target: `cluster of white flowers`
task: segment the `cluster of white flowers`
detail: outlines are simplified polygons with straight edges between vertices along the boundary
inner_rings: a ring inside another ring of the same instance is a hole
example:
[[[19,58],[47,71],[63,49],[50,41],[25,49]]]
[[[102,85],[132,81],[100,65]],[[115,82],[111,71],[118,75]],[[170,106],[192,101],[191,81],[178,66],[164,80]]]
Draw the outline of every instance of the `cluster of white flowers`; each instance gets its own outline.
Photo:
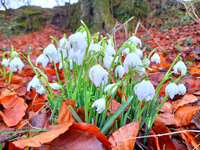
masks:
[[[10,66],[10,70],[13,72],[17,72],[18,70],[21,71],[24,66],[24,64],[18,56],[18,53],[15,51],[13,51],[12,56],[13,58],[10,62],[10,59],[3,58],[2,63],[2,65],[6,67]]]

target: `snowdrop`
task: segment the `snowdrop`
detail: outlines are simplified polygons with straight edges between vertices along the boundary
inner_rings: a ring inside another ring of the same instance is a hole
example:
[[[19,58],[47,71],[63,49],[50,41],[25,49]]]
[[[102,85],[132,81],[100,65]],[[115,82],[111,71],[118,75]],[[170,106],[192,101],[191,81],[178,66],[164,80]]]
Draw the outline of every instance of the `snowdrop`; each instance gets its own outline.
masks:
[[[130,50],[129,48],[125,48],[122,52],[122,56],[129,54]]]
[[[12,72],[16,72],[17,70],[21,71],[24,66],[24,64],[19,57],[15,57],[10,63],[10,69]]]
[[[72,61],[77,63],[78,65],[82,65],[84,57],[84,55],[85,53],[80,51],[79,49],[78,51],[74,52],[75,51],[70,51],[69,59],[72,59]]]
[[[10,62],[10,59],[3,58],[2,63],[3,66],[8,67]]]
[[[126,73],[130,72],[129,71],[129,68],[131,68],[138,65],[143,65],[143,64],[140,58],[134,53],[129,53],[126,57],[124,61],[124,68]],[[140,70],[141,67],[137,67],[136,71],[137,70]],[[143,70],[142,68],[141,71]]]
[[[42,54],[36,59],[36,66],[38,66],[38,62],[42,63],[42,66],[45,68],[49,62],[49,60],[46,55]]]
[[[156,64],[160,64],[160,57],[157,53],[153,53],[155,54],[151,57],[151,61],[153,62],[156,62]]]
[[[171,83],[167,85],[165,89],[165,94],[170,96],[170,97],[172,100],[177,93],[178,95],[178,88],[176,84],[175,83]]]
[[[44,49],[43,54],[48,56],[51,64],[52,62],[52,56],[54,60],[56,60],[57,54],[58,53],[55,46],[53,45],[55,44],[50,44]]]
[[[187,70],[186,66],[182,61],[178,61],[174,66],[173,68],[176,75],[178,72],[179,69],[181,71],[181,75],[186,75]]]
[[[109,93],[111,89],[112,89],[111,94],[114,94],[114,92],[116,91],[117,88],[117,85],[115,83],[114,84],[109,84],[105,87],[104,92],[106,92]],[[113,89],[112,88],[113,88]]]
[[[182,84],[180,84],[177,86],[178,90],[178,94],[180,95],[184,95],[186,92],[186,86],[185,88],[184,84],[180,83]]]
[[[106,100],[103,98],[99,98],[101,99],[97,99],[92,105],[92,107],[97,107],[97,110],[99,114],[105,109],[106,104]]]
[[[49,84],[51,88],[55,90],[58,90],[63,87],[57,83],[51,83]]]
[[[136,48],[136,49],[134,53],[140,58],[143,56],[143,51],[142,53],[141,49]]]
[[[143,64],[144,65],[148,67],[149,67],[150,63],[150,60],[147,58],[145,58],[142,60]]]
[[[140,39],[138,37],[134,36],[133,36],[127,40],[129,41],[128,44],[134,43],[137,44],[139,43],[140,47],[142,47],[142,43]]]
[[[91,44],[89,48],[89,50],[91,53],[92,54],[96,52],[101,51],[102,47],[100,44]]]
[[[36,88],[36,91],[37,93],[40,89],[42,85],[41,85],[40,81],[37,76],[36,74],[31,81],[29,83],[27,87],[27,92],[28,90],[29,92],[31,87]]]
[[[148,101],[153,99],[155,94],[155,89],[151,82],[148,80],[149,81],[144,80],[143,81],[135,85],[134,89],[135,93],[140,101],[144,100],[147,101]]]
[[[12,52],[12,56],[13,58],[17,57],[18,53],[15,51]]]
[[[108,69],[110,69],[111,64],[113,60],[113,57],[111,56],[105,55],[105,57],[103,59],[103,66]]]
[[[89,72],[88,70],[90,80],[94,83],[96,87],[99,87],[101,83],[106,84],[107,84],[108,80],[108,75],[109,75],[107,71],[106,70],[105,71],[103,67],[98,64],[99,65],[92,66],[89,70]]]
[[[112,46],[110,45],[108,45],[106,46],[105,55],[112,56],[113,56],[117,53],[116,52]]]
[[[118,75],[121,79],[122,78],[125,72],[124,67],[122,65],[118,65],[115,70],[115,74],[116,78]]]
[[[87,44],[87,40],[86,42],[85,35],[82,33],[78,32],[69,36],[69,43],[72,44],[72,48],[74,52],[79,51],[77,50],[81,50],[82,53],[85,49],[86,49],[88,45]]]
[[[46,92],[43,86],[40,86],[40,88],[36,89],[36,92],[41,95],[44,94],[46,94]]]

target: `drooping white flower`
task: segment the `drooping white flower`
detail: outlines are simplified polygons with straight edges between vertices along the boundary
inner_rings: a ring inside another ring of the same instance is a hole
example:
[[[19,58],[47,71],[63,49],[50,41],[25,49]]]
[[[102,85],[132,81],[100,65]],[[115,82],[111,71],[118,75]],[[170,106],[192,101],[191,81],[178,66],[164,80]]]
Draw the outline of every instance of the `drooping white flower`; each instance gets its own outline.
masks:
[[[30,90],[31,87],[36,88],[36,92],[38,92],[40,89],[42,85],[41,85],[40,81],[37,77],[37,75],[35,75],[31,81],[29,83],[27,87],[27,91],[31,91]]]
[[[101,83],[106,84],[107,84],[108,80],[108,75],[109,75],[107,71],[101,66],[98,64],[99,65],[95,65],[90,68],[89,71],[88,70],[90,80],[94,83],[96,87],[99,87]]]
[[[117,87],[116,83],[112,84],[109,84],[105,87],[104,92],[105,92],[109,93],[111,89],[112,89],[111,94],[114,94],[115,90],[116,92]],[[113,90],[112,88],[113,87]]]
[[[17,70],[21,71],[24,66],[24,64],[19,57],[15,57],[10,63],[10,69],[12,72],[16,72]]]
[[[142,50],[135,47],[135,49],[136,49],[134,53],[140,58],[143,56],[143,52],[141,51]]]
[[[151,82],[148,80],[149,81],[144,80],[143,81],[135,85],[134,89],[135,93],[140,101],[144,100],[147,101],[148,101],[153,99],[155,94],[155,89]]]
[[[50,44],[44,49],[43,54],[48,56],[51,64],[52,62],[52,56],[55,61],[57,56],[58,51],[57,51],[55,46],[53,45],[55,44]]]
[[[177,93],[178,95],[178,88],[176,84],[175,83],[171,83],[167,85],[165,89],[165,94],[170,96],[170,97],[172,100]]]
[[[133,43],[138,44],[139,42],[140,47],[142,47],[142,43],[140,39],[138,37],[134,36],[131,37],[127,40],[129,41],[128,44]]]
[[[92,107],[97,107],[97,110],[99,114],[105,109],[106,104],[106,100],[103,98],[99,98],[101,99],[97,99],[92,105]]]
[[[130,50],[130,48],[125,48],[122,52],[122,56],[129,54]]]
[[[157,63],[155,64],[160,64],[160,57],[157,53],[153,53],[155,54],[151,57],[151,61]]]
[[[59,63],[59,70],[63,69],[63,64],[61,63],[63,62]],[[64,65],[66,69],[66,62],[64,60]],[[71,59],[71,61],[72,61],[72,60]],[[71,70],[71,69],[70,68],[70,70]]]
[[[178,72],[179,69],[181,71],[181,75],[186,75],[187,70],[186,66],[182,61],[178,61],[174,66],[173,68],[176,75]]]
[[[110,45],[108,45],[106,46],[105,55],[112,56],[113,56],[117,53],[116,52],[112,46]]]
[[[49,62],[49,60],[46,55],[42,54],[36,59],[36,66],[38,66],[38,62],[42,63],[42,66],[45,68]]]
[[[70,35],[68,39],[69,39],[70,46],[72,44],[73,51],[75,52],[79,50],[81,50],[82,53],[85,49],[86,49],[88,45],[87,44],[87,40],[86,42],[85,35],[83,33],[77,32],[77,33]]]
[[[10,62],[10,59],[3,58],[2,63],[3,66],[8,67]]]
[[[186,86],[185,88],[184,84],[180,84],[177,86],[178,90],[178,94],[180,95],[184,95],[186,92]]]
[[[43,86],[40,86],[40,88],[36,89],[36,92],[41,95],[46,94],[46,92]]]
[[[150,67],[149,66],[150,64],[150,60],[146,58],[145,57],[142,61],[144,66]]]
[[[84,57],[84,55],[85,53],[80,51],[79,49],[78,51],[74,52],[75,51],[70,51],[69,58],[69,60],[72,59],[72,61],[77,63],[78,65],[82,65]]]
[[[125,72],[124,67],[122,65],[118,65],[115,70],[115,74],[116,78],[118,75],[121,79],[122,78]]]
[[[127,74],[129,72],[129,68],[131,68],[138,65],[143,65],[143,64],[140,58],[134,53],[129,53],[126,57],[124,61],[124,65],[123,63],[125,71]],[[138,69],[142,67],[137,67],[136,71],[137,70],[141,70],[140,69]]]
[[[18,53],[15,51],[12,52],[12,56],[13,58],[17,57]]]
[[[91,44],[89,48],[89,50],[91,53],[92,54],[96,52],[101,51],[102,47],[100,44]]]
[[[108,44],[106,42],[106,45],[110,45],[110,46],[114,47],[114,45],[113,40],[109,39],[107,40]]]
[[[108,69],[110,69],[111,64],[113,60],[113,57],[108,55],[104,55],[106,56],[103,58],[103,66]]]
[[[51,88],[55,90],[58,90],[63,87],[57,83],[51,83],[49,84]]]
[[[62,52],[63,56],[63,59],[67,57],[67,51],[71,50],[70,49],[70,45],[67,39],[65,38],[63,38],[59,40],[58,51],[59,52],[63,51]]]

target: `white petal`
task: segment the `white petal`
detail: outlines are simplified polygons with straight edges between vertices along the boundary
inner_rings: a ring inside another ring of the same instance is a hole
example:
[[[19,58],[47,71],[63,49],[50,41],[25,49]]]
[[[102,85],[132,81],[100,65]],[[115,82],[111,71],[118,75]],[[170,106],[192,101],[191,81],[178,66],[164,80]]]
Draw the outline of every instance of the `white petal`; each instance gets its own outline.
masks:
[[[156,64],[160,64],[160,57],[157,53],[153,53],[155,54],[151,57],[151,61],[153,62],[156,62]]]
[[[184,84],[179,84],[178,87],[178,94],[180,95],[184,95],[186,92],[186,86],[185,88]]]
[[[63,87],[57,83],[50,83],[50,87],[55,90],[58,90]]]
[[[97,107],[97,111],[100,113],[105,109],[106,101],[104,98],[101,98],[97,100],[92,104],[92,107]]]
[[[178,72],[179,69],[181,71],[181,75],[186,75],[187,69],[186,65],[181,61],[180,61],[176,63],[173,68],[175,73],[177,74]]]

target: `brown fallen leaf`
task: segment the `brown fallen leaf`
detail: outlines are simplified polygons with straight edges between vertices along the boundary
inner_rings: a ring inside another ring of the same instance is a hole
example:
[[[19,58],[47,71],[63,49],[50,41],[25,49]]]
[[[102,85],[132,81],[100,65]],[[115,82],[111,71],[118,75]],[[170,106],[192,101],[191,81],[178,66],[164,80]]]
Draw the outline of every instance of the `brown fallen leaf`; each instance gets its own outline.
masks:
[[[172,125],[176,125],[177,124],[175,118],[174,119],[174,114],[166,112],[166,113],[161,114],[157,114],[159,115],[157,116],[155,121],[154,124],[159,124]]]
[[[176,126],[185,126],[189,124],[192,119],[194,115],[197,111],[198,110],[200,110],[200,106],[196,107],[190,107],[183,106],[179,107],[175,113],[174,117],[177,122]]]
[[[50,142],[56,138],[61,134],[65,133],[69,128],[72,124],[72,122],[64,122],[63,124],[50,126],[49,131],[45,132],[30,138],[29,139],[21,140],[10,143],[9,148],[11,150],[13,149],[14,150],[16,147],[19,148],[23,149],[27,147],[39,147],[43,144]]]
[[[3,106],[5,108],[4,112],[0,111],[0,115],[1,115],[4,121],[8,127],[14,126],[18,124],[22,119],[25,114],[27,107],[28,107],[26,103],[25,104],[25,100],[21,98],[16,96],[17,95],[7,95],[9,96],[2,97],[0,98],[0,102]]]
[[[154,136],[155,137],[150,137],[148,140],[148,147],[151,149],[161,150],[159,144],[158,137]],[[155,134],[151,129],[150,134],[151,135],[155,135]]]
[[[115,150],[132,150],[134,148],[136,139],[132,139],[138,136],[137,135],[139,130],[139,124],[140,122],[138,121],[136,122],[132,122],[120,128],[112,134],[109,138],[109,140],[112,144],[112,149]]]
[[[175,111],[181,106],[186,105],[184,104],[192,103],[198,100],[198,98],[192,94],[188,94],[184,95],[182,99],[175,101],[171,104],[174,105],[172,107],[174,110]]]
[[[162,136],[158,137],[159,141],[159,144],[161,149],[172,150],[176,150],[176,149],[175,145],[171,139],[171,135],[165,135],[167,136]],[[170,131],[166,125],[162,124],[156,124],[158,125],[154,125],[152,128],[152,130],[153,130],[155,134],[159,134],[170,133]]]

